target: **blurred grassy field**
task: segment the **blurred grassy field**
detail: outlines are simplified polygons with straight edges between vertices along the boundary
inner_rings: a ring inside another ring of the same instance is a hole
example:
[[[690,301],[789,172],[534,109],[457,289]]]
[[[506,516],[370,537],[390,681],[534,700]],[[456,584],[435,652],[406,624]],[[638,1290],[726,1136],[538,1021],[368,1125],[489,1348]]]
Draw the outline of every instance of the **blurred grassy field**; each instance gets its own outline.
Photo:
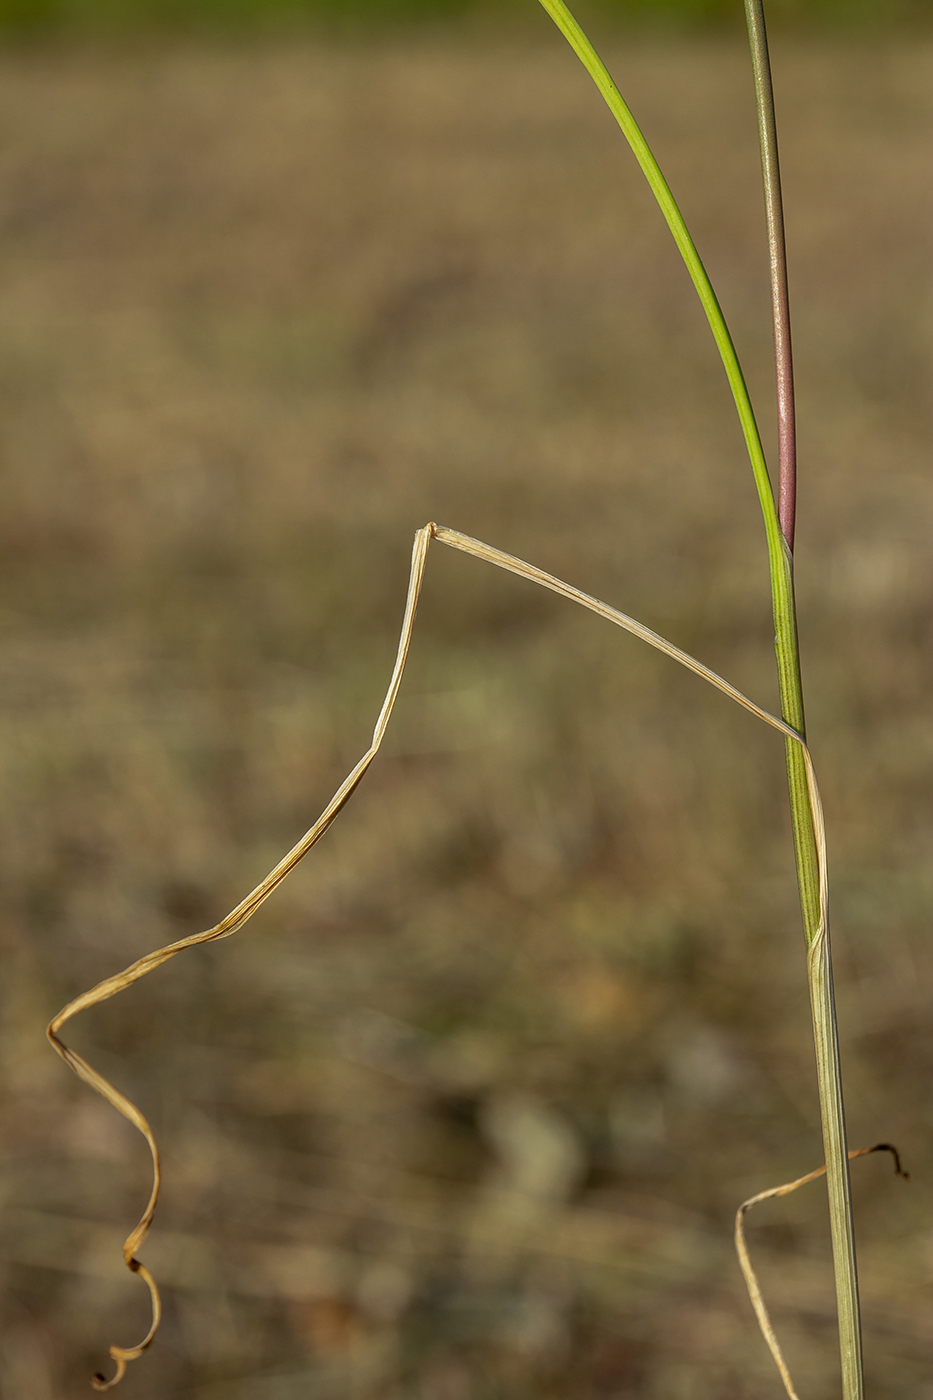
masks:
[[[482,25],[531,27],[535,0],[0,0],[0,33],[45,35],[60,33],[87,35],[157,31],[228,31],[252,34],[266,30],[346,27],[366,33],[396,26],[479,21]],[[819,30],[825,28],[843,33],[867,28],[890,31],[906,24],[929,26],[933,16],[933,0],[770,0],[768,11],[770,25]],[[579,17],[626,29],[643,27],[667,29],[741,28],[744,22],[740,0],[580,0],[574,8]]]
[[[146,1330],[144,1290],[123,1270],[118,1249],[148,1191],[145,1145],[52,1056],[42,1027],[66,999],[158,944],[209,925],[244,894],[311,821],[367,743],[392,662],[414,528],[435,518],[532,560],[660,629],[768,705],[776,704],[762,527],[722,374],[681,266],[621,139],[570,57],[544,28],[534,44],[433,38],[363,47],[305,42],[0,53],[0,395],[2,399],[2,884],[3,1317],[0,1390],[5,1400],[83,1396],[111,1341],[130,1344]],[[331,833],[241,936],[185,956],[74,1026],[73,1041],[151,1117],[165,1153],[166,1193],[145,1255],[166,1286],[167,1322],[123,1390],[144,1399],[737,1400],[779,1393],[731,1252],[732,1213],[745,1195],[817,1165],[821,1150],[780,741],[660,656],[530,586],[434,547],[409,671],[386,750]],[[884,47],[795,42],[776,46],[800,383],[802,481],[798,560],[811,730],[829,817],[841,1022],[854,1144],[896,1141],[915,1177],[907,1188],[876,1158],[855,1173],[870,1385],[887,1396],[931,1400],[933,832],[930,154],[933,149],[933,46],[893,41]],[[729,315],[771,440],[769,310],[750,81],[740,45],[711,40],[610,48],[608,55],[679,195]],[[815,1400],[837,1393],[824,1198],[817,1186],[752,1218],[751,1240],[801,1391]]]

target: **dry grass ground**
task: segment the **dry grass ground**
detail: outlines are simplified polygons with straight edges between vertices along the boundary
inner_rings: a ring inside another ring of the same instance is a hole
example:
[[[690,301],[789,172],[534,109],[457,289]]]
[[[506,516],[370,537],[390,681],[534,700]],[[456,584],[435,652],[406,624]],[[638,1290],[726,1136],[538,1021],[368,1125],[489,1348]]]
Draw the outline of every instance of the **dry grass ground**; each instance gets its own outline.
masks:
[[[396,643],[413,529],[433,518],[527,557],[660,629],[769,705],[775,702],[763,535],[725,384],[685,275],[621,139],[570,56],[544,28],[537,49],[443,40],[412,46],[6,52],[0,59],[0,392],[2,396],[2,728],[3,1400],[80,1397],[113,1340],[131,1344],[145,1329],[145,1291],[121,1269],[119,1245],[148,1191],[145,1145],[73,1079],[44,1043],[43,1024],[70,996],[154,946],[215,921],[305,828],[368,741]],[[779,739],[633,640],[514,579],[435,549],[411,663],[388,748],[334,830],[243,935],[177,961],[74,1027],[73,1041],[150,1115],[166,1155],[166,1192],[146,1256],[166,1285],[167,1319],[157,1345],[124,1382],[127,1396],[200,1400],[741,1400],[779,1394],[730,1250],[731,1215],[743,1196],[814,1166],[822,1156]],[[931,448],[933,47],[777,48],[801,391],[803,477],[798,558],[812,741],[826,794],[852,1142],[896,1141],[915,1177],[906,1188],[880,1158],[858,1164],[856,1185],[871,1393],[931,1400],[933,955],[933,498]],[[608,54],[671,179],[720,291],[760,402],[770,402],[768,304],[750,82],[740,47],[699,43]],[[822,1187],[753,1216],[749,1232],[802,1395],[837,1393]]]

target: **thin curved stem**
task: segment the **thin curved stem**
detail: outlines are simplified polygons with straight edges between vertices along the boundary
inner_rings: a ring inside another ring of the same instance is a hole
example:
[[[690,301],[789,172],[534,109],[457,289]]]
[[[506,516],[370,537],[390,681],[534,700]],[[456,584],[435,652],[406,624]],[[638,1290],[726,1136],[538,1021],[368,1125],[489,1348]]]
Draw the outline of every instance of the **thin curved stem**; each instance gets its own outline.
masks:
[[[652,190],[684,262],[705,312],[729,382],[746,445],[763,514],[773,576],[782,573],[782,536],[760,434],[744,376],[730,332],[715,292],[686,223],[660,167],[635,118],[594,47],[562,0],[539,0],[564,36],[590,75],[625,136]]]
[[[679,208],[654,155],[629,108],[600,57],[563,0],[539,0],[580,59],[623,132],[655,196],[703,306],[729,382],[746,445],[765,526],[775,629],[775,649],[783,717],[796,732],[805,735],[805,720],[801,679],[791,552],[782,533],[756,418],[736,350],[716,294]],[[805,774],[799,749],[788,743],[786,755],[798,880],[807,945],[812,945],[818,924],[817,867]]]
[[[842,1363],[844,1400],[861,1400],[863,1392],[859,1306],[840,1061],[830,951],[820,902],[820,868],[805,748],[789,739],[785,749],[797,877],[808,956],[808,969],[830,1208]],[[678,207],[657,162],[633,116],[599,56],[562,0],[540,0],[587,70],[623,132],[657,200],[702,303],[727,374],[745,440],[764,520],[769,562],[777,666],[783,719],[805,741],[806,733],[793,576],[793,509],[788,502],[790,527],[785,533],[776,507],[757,424],[735,348],[716,295]],[[788,305],[773,100],[760,0],[749,10],[769,217],[773,276],[777,276],[776,325],[779,394],[785,410],[783,459],[789,472],[788,444],[793,444],[793,404]]]
[[[634,619],[528,563],[459,532],[430,523],[415,534],[407,599],[394,668],[369,748],[341,784],[315,823],[255,888],[216,926],[151,952],[74,999],[55,1016],[46,1030],[50,1041],[72,1071],[134,1125],[149,1144],[153,1165],[153,1182],[149,1202],[141,1218],[125,1242],[122,1253],[128,1269],[144,1278],[151,1295],[152,1315],[150,1329],[142,1342],[134,1347],[111,1346],[110,1355],[117,1367],[109,1382],[98,1374],[93,1381],[97,1389],[108,1390],[122,1379],[128,1361],[138,1358],[150,1346],[162,1318],[159,1290],[152,1276],[134,1256],[147,1237],[160,1196],[161,1178],[158,1149],[150,1125],[140,1110],[62,1039],[59,1032],[73,1017],[120,993],[186,949],[224,939],[236,933],[320,839],[353,794],[379,750],[399,691],[410,648],[429,544],[434,540],[490,563],[548,589],[610,621],[680,663],[781,734],[801,752],[812,810],[819,871],[819,922],[813,949],[828,948],[826,850],[822,808],[813,764],[803,738],[783,720],[769,713],[709,668]]]
[[[793,1181],[758,1192],[739,1206],[736,1214],[734,1235],[736,1251],[760,1329],[780,1374],[789,1400],[799,1400],[780,1346],[771,1323],[770,1318],[748,1250],[744,1227],[744,1218],[751,1208],[764,1201],[787,1196],[824,1175],[827,1170],[825,1164]],[[850,1150],[847,1155],[850,1162],[878,1152],[886,1152],[892,1155],[896,1175],[909,1182],[910,1174],[903,1169],[897,1148],[888,1143],[879,1143],[870,1147]]]

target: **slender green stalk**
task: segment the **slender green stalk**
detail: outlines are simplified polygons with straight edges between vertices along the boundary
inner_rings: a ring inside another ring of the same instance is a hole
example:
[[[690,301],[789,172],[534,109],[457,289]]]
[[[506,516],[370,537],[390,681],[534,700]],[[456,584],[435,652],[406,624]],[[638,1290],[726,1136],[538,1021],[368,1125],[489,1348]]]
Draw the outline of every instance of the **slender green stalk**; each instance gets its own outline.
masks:
[[[768,551],[781,708],[784,720],[805,740],[805,724],[791,550],[781,526],[755,416],[736,351],[715,292],[672,193],[634,117],[598,55],[563,0],[540,0],[587,70],[621,128],[655,196],[696,289],[720,353],[740,421],[762,511]],[[808,955],[808,967],[831,1215],[842,1360],[844,1400],[862,1400],[860,1325],[840,1066],[828,931],[821,923],[818,867],[813,818],[802,748],[793,739],[786,740],[788,782],[798,884]],[[767,71],[767,87],[758,85],[766,103],[770,73],[759,51],[756,56],[756,81]],[[777,222],[780,208],[779,189],[772,181],[768,189]],[[776,142],[765,157],[777,173]],[[773,131],[773,114],[766,110],[759,120]],[[784,369],[790,363],[788,333]]]
[[[861,1400],[863,1393],[862,1356],[858,1284],[840,1061],[834,1004],[832,970],[827,928],[822,947],[812,944],[809,959],[810,989],[820,1091],[837,1298],[844,1400]],[[796,437],[793,368],[782,194],[773,90],[763,0],[745,0],[756,97],[771,275],[779,439],[779,520],[789,551],[793,550],[796,500]],[[788,744],[788,781],[793,784],[800,751],[793,743]]]
[[[753,408],[732,338],[710,280],[669,186],[632,113],[589,40],[562,0],[540,0],[587,70],[622,130],[656,198],[703,306],[727,375],[745,440],[763,513],[772,571],[773,592],[782,596],[786,593],[784,555],[781,532],[764,454]]]

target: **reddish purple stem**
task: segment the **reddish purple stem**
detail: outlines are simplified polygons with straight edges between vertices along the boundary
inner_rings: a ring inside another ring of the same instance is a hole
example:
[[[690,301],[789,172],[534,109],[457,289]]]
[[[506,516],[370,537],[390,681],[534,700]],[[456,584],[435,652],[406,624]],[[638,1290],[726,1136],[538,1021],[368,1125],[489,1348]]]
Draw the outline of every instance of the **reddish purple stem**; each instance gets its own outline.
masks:
[[[793,551],[796,508],[796,435],[793,367],[783,208],[772,81],[762,0],[745,0],[755,83],[770,262],[777,396],[779,463],[778,509],[781,530],[789,549]]]

